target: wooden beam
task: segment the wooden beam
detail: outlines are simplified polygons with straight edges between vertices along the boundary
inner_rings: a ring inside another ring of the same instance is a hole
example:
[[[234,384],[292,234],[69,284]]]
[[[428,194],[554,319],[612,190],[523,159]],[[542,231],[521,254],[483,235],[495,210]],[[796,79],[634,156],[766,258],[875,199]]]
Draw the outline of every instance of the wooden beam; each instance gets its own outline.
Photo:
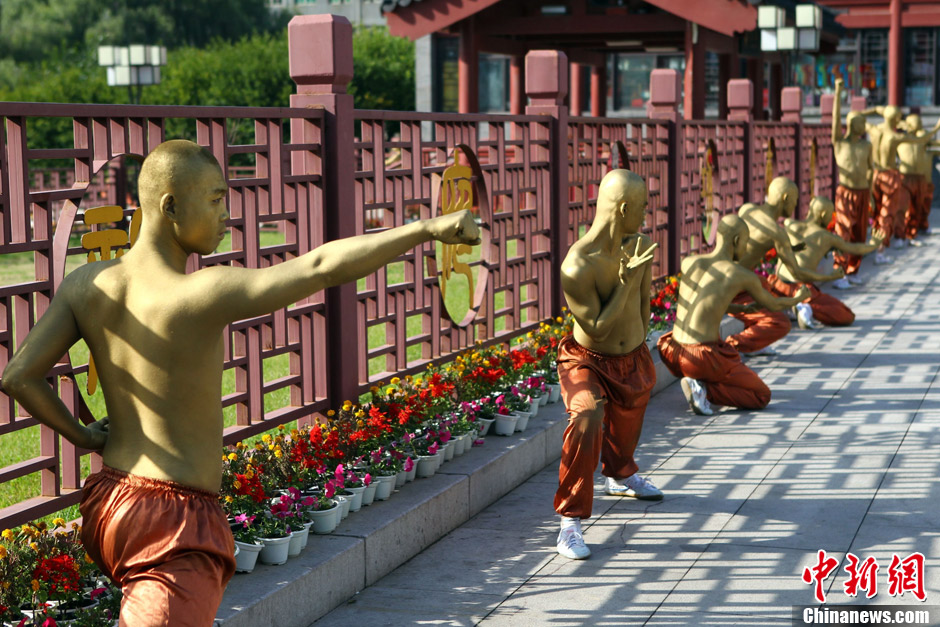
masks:
[[[685,20],[726,35],[730,36],[752,30],[757,27],[757,9],[743,0],[696,0],[692,2],[688,0],[646,0],[646,2]]]
[[[669,14],[645,14],[643,15],[623,15],[543,16],[521,17],[490,21],[485,26],[480,24],[481,34],[522,37],[536,35],[556,35],[570,33],[574,35],[608,35],[621,39],[627,39],[633,34],[669,31],[684,32],[685,21]]]
[[[490,6],[496,4],[500,0],[424,0],[420,2],[413,2],[406,6],[399,6],[393,11],[384,14],[386,19],[390,34],[415,40],[423,36],[446,28],[472,16]]]

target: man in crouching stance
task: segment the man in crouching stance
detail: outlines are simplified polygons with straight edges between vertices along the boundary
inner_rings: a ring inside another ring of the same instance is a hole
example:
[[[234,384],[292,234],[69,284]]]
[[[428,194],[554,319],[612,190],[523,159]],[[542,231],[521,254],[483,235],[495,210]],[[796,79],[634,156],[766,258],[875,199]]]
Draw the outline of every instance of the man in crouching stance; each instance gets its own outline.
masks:
[[[558,487],[553,504],[562,518],[556,548],[561,555],[573,559],[585,559],[591,555],[581,535],[581,520],[591,517],[594,485],[593,474],[600,456],[608,494],[655,500],[662,499],[662,492],[638,474],[634,454],[640,436],[646,406],[655,381],[655,369],[645,342],[650,315],[651,259],[656,246],[638,232],[643,223],[648,200],[644,179],[632,172],[617,169],[606,174],[599,187],[596,216],[590,230],[571,247],[561,267],[563,291],[575,320],[573,335],[565,337],[559,345],[557,362],[562,394],[570,418],[564,437]]]
[[[233,537],[217,499],[221,481],[223,330],[229,322],[259,316],[286,306],[320,290],[365,276],[416,246],[433,239],[455,244],[478,244],[478,228],[468,212],[463,211],[381,232],[329,242],[306,254],[262,270],[217,265],[187,275],[187,256],[214,252],[226,232],[228,185],[212,153],[191,142],[176,139],[157,146],[142,164],[138,187],[143,216],[139,238],[133,248],[120,258],[81,266],[65,278],[48,309],[26,338],[3,373],[3,386],[30,414],[81,448],[102,451],[105,468],[85,481],[81,506],[83,543],[94,560],[124,591],[120,620],[122,626],[211,626],[226,584],[234,572]],[[86,340],[96,363],[109,415],[87,427],[76,421],[45,379],[49,370],[78,339]]]
[[[730,343],[720,340],[720,322],[738,293],[747,293],[754,302],[746,306],[749,312],[761,308],[776,312],[793,306],[810,293],[805,287],[799,289],[794,298],[776,298],[763,288],[760,276],[736,262],[748,249],[749,230],[747,222],[732,213],[724,217],[719,224],[715,249],[710,253],[686,257],[682,262],[676,318],[673,331],[664,334],[658,341],[658,349],[664,362],[674,376],[681,377],[680,385],[691,409],[698,415],[712,415],[711,404],[747,409],[762,409],[770,402],[771,392],[754,371],[744,365],[738,352]]]

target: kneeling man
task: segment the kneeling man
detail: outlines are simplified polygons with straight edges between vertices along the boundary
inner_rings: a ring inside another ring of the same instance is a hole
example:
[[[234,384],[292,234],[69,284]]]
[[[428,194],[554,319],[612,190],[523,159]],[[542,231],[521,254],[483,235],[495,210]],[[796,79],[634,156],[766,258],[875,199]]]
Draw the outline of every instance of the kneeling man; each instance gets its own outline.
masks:
[[[805,221],[787,220],[786,227],[799,266],[804,269],[815,270],[828,252],[834,250],[854,256],[864,256],[878,249],[885,237],[885,232],[874,230],[870,243],[846,242],[843,238],[827,230],[834,211],[833,203],[828,199],[817,196],[811,200],[809,217]],[[811,296],[796,306],[798,323],[803,328],[818,328],[820,323],[831,326],[847,326],[854,322],[854,313],[841,300],[822,292],[812,283],[804,283],[795,278],[793,272],[784,264],[778,263],[776,274],[767,278],[771,291],[778,296],[791,297],[803,286],[809,290]]]
[[[699,415],[713,415],[712,404],[748,409],[762,409],[770,402],[771,392],[756,373],[742,363],[739,353],[730,343],[720,340],[720,322],[727,311],[754,311],[759,307],[774,311],[780,311],[799,302],[809,294],[807,288],[801,288],[793,298],[777,298],[765,290],[758,275],[735,261],[747,252],[749,233],[748,225],[733,213],[724,217],[719,224],[715,251],[687,257],[682,261],[675,328],[660,338],[658,348],[663,361],[674,376],[681,377],[682,390],[692,410]],[[746,292],[755,302],[748,305],[736,305],[731,302],[740,292]]]

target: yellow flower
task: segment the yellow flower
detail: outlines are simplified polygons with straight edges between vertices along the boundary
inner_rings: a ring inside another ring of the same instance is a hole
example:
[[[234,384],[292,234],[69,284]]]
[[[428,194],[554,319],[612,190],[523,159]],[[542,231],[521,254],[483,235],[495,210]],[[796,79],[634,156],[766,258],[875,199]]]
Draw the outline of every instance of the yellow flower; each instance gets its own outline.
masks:
[[[532,338],[534,338],[534,332],[531,331],[527,333],[527,337],[531,339]]]
[[[2,584],[3,589],[8,591],[11,586],[10,582],[6,581],[5,580]]]
[[[238,442],[235,446],[237,450],[243,450],[245,447],[244,443],[242,442]]]
[[[275,457],[277,458],[281,458],[283,455],[282,450],[278,448],[274,452]]]
[[[413,379],[411,375],[406,375],[405,380],[407,383],[411,383]]]
[[[300,434],[298,430],[296,429],[292,429],[291,432],[291,436],[294,440],[295,439],[299,438]]]
[[[360,429],[364,427],[364,423],[362,420],[358,420],[356,424],[357,428],[361,428]]]
[[[9,529],[5,529],[0,535],[4,539],[10,541],[14,540],[14,533],[13,531]]]
[[[416,386],[420,386],[422,384],[423,380],[422,378],[418,377],[417,377],[413,379],[414,383]]]
[[[351,410],[353,405],[352,404],[349,400],[347,400],[343,402],[342,409],[344,411],[349,411]]]
[[[269,434],[265,434],[262,436],[262,440],[265,444],[269,444],[272,440],[271,436]]]
[[[221,461],[225,462],[226,460],[227,462],[227,457],[224,453],[221,457]]]
[[[29,545],[30,549],[37,552],[39,551],[39,547],[38,543],[34,542],[30,542]]]
[[[281,425],[277,425],[279,426],[277,427],[279,431],[283,431],[286,430],[286,426],[282,424]]]
[[[38,528],[38,532],[35,534],[38,535],[40,531],[41,532],[42,532],[46,531],[48,527],[46,523],[41,521],[36,525]]]
[[[0,546],[0,559],[4,559],[7,555],[7,551],[5,547],[1,545]]]
[[[231,503],[235,500],[234,499],[232,496],[228,495],[225,498],[226,503]]]
[[[335,411],[331,409],[327,411],[327,415],[328,417],[332,417],[335,416]]]
[[[263,451],[264,449],[264,448],[263,444],[259,443],[256,443],[255,448],[258,451]]]
[[[379,388],[376,386],[374,385],[370,387],[370,393],[374,395],[377,395],[379,392]]]
[[[33,591],[36,592],[39,590],[40,586],[40,582],[36,579],[32,579],[31,582],[31,586]]]
[[[360,409],[355,412],[355,415],[357,418],[361,418],[365,416],[365,412],[361,409]]]
[[[53,519],[53,525],[57,527],[64,527],[66,526],[66,522],[63,518],[59,517]]]
[[[277,447],[273,444],[269,444],[268,447],[269,450],[275,450]]]
[[[72,523],[71,524],[71,528],[76,531],[80,530],[81,527],[78,523],[74,522]]]
[[[563,323],[563,318],[559,316],[559,317],[556,318],[556,322],[559,323]]]
[[[241,488],[241,484],[237,479],[236,481],[234,481],[233,486],[235,489],[239,489]]]
[[[229,453],[227,457],[227,458],[229,461],[233,461],[237,460],[237,455],[234,453]]]
[[[84,556],[84,561],[88,564],[94,564],[93,560],[90,555],[86,552]]]
[[[567,312],[567,307],[564,306],[561,308],[562,312]]]

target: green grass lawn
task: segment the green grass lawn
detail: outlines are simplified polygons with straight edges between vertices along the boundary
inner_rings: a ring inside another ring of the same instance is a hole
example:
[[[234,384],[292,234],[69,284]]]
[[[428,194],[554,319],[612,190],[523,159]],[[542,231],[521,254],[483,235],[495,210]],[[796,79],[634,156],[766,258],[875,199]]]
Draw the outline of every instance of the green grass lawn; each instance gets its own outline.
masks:
[[[39,456],[39,426],[3,435],[0,450],[0,468]],[[0,254],[0,284],[6,285],[33,280],[33,253]],[[39,494],[39,474],[35,473],[6,483],[0,494],[0,508]],[[459,320],[469,308],[469,293],[466,276],[454,275],[444,305]],[[289,375],[289,355],[282,355],[265,360],[263,366],[265,382]],[[86,375],[79,375],[78,382],[87,404],[97,418],[106,415],[104,400],[100,388],[91,397],[85,393]],[[289,389],[285,388],[266,395],[264,401],[265,412],[289,404]],[[400,262],[387,266],[387,282],[391,285],[405,282],[404,264]],[[88,347],[81,341],[68,351],[73,364],[83,364],[88,362]],[[381,324],[369,329],[368,340],[370,349],[386,343],[386,332]],[[284,244],[284,234],[274,231],[261,231],[261,247]],[[406,322],[406,334],[410,338],[421,334],[421,316],[410,316]],[[229,368],[223,375],[222,395],[229,394],[235,390],[235,371]],[[45,518],[48,523],[57,515],[71,521],[79,516],[78,508],[74,506]],[[385,370],[385,357],[369,360],[370,376]],[[77,255],[67,259],[67,273],[86,262],[82,256]],[[235,406],[224,408],[225,426],[235,425]],[[408,362],[421,359],[421,347],[416,345],[408,348]],[[224,252],[231,250],[231,237],[227,235],[217,250]],[[516,241],[506,243],[508,258],[516,256]],[[460,261],[469,262],[479,258],[479,247],[472,254],[461,256]],[[498,294],[494,302],[497,309],[504,306],[504,294]],[[497,319],[497,331],[505,330],[505,319]],[[82,460],[83,473],[88,473],[88,458]],[[359,281],[359,289],[365,289],[365,279]],[[76,237],[72,245],[79,245]]]

